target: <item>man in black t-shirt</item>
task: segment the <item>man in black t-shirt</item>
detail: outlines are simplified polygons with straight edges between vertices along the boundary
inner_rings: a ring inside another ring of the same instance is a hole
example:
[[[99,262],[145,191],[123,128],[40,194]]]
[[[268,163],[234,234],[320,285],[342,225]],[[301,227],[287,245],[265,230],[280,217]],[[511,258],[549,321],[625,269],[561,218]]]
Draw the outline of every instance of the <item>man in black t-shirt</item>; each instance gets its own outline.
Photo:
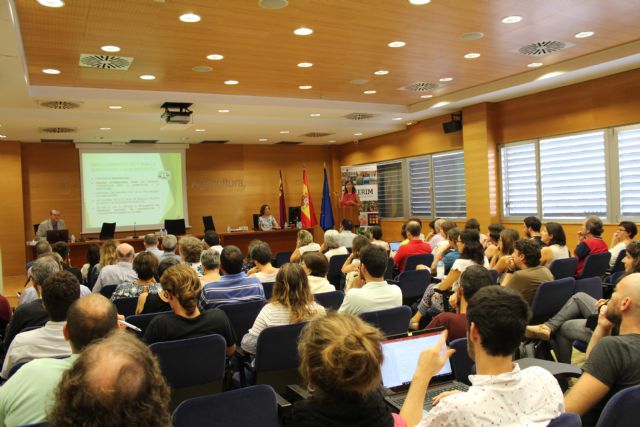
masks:
[[[617,286],[608,304],[601,310],[596,328],[589,343],[587,351],[587,360],[583,367],[584,373],[565,398],[566,411],[582,415],[584,426],[595,425],[602,409],[609,399],[617,392],[628,387],[640,384],[640,358],[637,353],[640,346],[640,272],[625,277]],[[615,326],[619,326],[620,336],[612,336],[612,331]]]

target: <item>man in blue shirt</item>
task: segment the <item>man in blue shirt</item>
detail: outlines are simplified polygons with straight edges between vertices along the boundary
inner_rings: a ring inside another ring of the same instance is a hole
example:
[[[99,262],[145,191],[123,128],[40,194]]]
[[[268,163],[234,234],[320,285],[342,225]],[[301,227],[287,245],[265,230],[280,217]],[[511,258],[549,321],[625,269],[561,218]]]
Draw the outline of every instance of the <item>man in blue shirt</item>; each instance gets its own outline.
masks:
[[[225,275],[216,281],[206,284],[202,289],[198,304],[200,309],[204,310],[217,307],[221,305],[237,303],[265,299],[264,290],[261,283],[257,278],[248,276],[242,272],[243,256],[239,248],[230,244],[222,250],[220,257],[220,269]]]

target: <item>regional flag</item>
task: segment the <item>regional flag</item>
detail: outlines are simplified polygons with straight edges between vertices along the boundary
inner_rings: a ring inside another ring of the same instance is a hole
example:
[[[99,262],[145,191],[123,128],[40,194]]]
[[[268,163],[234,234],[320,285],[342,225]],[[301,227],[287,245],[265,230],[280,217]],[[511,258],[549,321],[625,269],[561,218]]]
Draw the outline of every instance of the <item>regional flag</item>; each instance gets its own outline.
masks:
[[[301,203],[301,218],[302,226],[306,228],[311,227],[317,225],[317,220],[315,214],[309,189],[308,184],[306,169],[303,169],[303,183]]]
[[[281,170],[279,172],[279,224],[281,227],[285,227],[287,219],[286,212],[286,208],[284,192]]]
[[[327,174],[326,169],[326,163],[324,169],[324,178],[322,199],[321,206],[320,224],[322,229],[325,231],[334,227],[334,220],[331,202],[331,198]]]

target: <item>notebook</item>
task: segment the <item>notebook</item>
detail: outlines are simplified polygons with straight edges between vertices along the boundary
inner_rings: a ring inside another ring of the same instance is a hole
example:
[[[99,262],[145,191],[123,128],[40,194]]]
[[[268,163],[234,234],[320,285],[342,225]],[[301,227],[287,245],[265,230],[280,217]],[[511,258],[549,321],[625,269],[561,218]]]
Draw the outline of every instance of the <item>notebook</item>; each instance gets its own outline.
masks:
[[[438,343],[440,335],[444,328],[435,328],[416,332],[402,334],[387,337],[382,344],[384,359],[382,366],[382,379],[385,392],[385,400],[393,407],[399,411],[403,404],[419,359],[420,353],[424,350],[432,347]],[[433,377],[429,385],[423,408],[428,411],[432,408],[432,398],[445,391],[456,390],[467,391],[468,385],[455,381],[455,374],[450,360],[448,360],[438,374]],[[447,348],[445,344],[443,351]]]
[[[390,251],[397,252],[401,244],[401,242],[389,242]]]

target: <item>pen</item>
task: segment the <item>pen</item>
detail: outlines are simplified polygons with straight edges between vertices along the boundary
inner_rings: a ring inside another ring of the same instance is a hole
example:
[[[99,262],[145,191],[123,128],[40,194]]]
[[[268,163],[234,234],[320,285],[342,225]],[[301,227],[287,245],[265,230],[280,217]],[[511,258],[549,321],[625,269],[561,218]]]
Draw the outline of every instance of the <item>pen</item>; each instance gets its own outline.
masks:
[[[137,332],[142,332],[142,330],[136,326],[123,320],[118,320],[118,322],[133,330]]]

